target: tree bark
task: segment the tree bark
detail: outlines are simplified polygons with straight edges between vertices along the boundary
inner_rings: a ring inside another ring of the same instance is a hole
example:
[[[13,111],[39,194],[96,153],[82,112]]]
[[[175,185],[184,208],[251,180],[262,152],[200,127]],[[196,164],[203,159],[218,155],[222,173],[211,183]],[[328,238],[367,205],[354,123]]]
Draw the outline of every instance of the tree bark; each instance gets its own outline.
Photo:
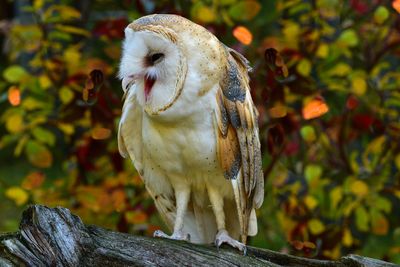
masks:
[[[38,205],[34,205],[24,211],[20,225],[20,232],[0,235],[0,267],[7,266],[216,266],[220,267],[227,266],[269,266],[273,267],[280,266],[337,266],[341,267],[348,266],[372,266],[376,267],[391,266],[399,266],[384,261],[353,255],[343,257],[337,261],[328,261],[303,258],[252,247],[248,247],[246,256],[234,249],[228,248],[222,248],[218,249],[211,245],[197,245],[181,241],[143,237],[110,231],[96,226],[87,226],[83,224],[80,218],[70,213],[69,209],[61,208],[50,208]]]

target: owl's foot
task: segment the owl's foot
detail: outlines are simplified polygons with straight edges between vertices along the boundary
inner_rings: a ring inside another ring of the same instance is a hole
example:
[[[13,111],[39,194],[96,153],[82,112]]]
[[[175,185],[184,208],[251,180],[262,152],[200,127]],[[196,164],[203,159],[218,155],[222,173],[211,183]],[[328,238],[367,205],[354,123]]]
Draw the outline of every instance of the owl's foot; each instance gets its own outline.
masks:
[[[215,240],[215,244],[217,247],[218,248],[224,243],[225,243],[241,251],[246,255],[247,250],[246,245],[236,240],[229,236],[228,232],[225,230],[219,230],[216,236]]]
[[[170,239],[177,240],[181,240],[190,242],[190,234],[185,234],[181,231],[175,232],[170,236],[166,234],[162,231],[161,230],[157,230],[153,233],[153,237],[167,238]]]

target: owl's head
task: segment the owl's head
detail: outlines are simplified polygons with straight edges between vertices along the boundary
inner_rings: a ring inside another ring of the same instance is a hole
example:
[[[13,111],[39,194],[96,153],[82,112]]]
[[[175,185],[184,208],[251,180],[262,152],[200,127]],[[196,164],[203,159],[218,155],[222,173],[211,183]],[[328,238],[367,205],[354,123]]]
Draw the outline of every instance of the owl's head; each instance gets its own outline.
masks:
[[[139,104],[143,106],[147,113],[152,114],[157,114],[167,109],[174,104],[181,93],[187,72],[187,64],[186,59],[183,55],[178,35],[173,30],[168,27],[155,24],[144,18],[132,22],[125,30],[125,37],[119,75],[122,80],[122,86],[124,91],[128,90],[131,86],[135,86],[136,93]]]
[[[164,115],[163,118],[180,115],[184,116],[196,111],[196,102],[199,98],[217,87],[222,75],[226,71],[227,61],[226,49],[213,34],[203,27],[181,16],[169,14],[155,14],[142,17],[129,24],[125,31],[125,37],[119,75],[122,80],[122,86],[125,91],[132,87],[131,92],[135,92],[138,102],[149,115]]]

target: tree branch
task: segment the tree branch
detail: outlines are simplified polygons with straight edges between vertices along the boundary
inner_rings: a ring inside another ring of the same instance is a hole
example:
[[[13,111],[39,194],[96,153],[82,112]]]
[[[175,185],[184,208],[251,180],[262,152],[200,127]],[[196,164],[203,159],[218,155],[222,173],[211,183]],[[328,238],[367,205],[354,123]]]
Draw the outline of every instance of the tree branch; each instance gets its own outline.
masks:
[[[109,231],[96,226],[85,226],[80,219],[65,208],[50,208],[38,205],[34,205],[24,211],[19,232],[0,235],[0,266],[220,266],[269,266],[273,267],[280,266],[337,266],[341,267],[350,266],[397,266],[390,263],[355,255],[346,256],[337,261],[325,261],[296,257],[268,250],[249,247],[246,257],[236,250],[229,248],[216,249],[213,245],[197,245],[186,242],[135,236],[127,234]]]

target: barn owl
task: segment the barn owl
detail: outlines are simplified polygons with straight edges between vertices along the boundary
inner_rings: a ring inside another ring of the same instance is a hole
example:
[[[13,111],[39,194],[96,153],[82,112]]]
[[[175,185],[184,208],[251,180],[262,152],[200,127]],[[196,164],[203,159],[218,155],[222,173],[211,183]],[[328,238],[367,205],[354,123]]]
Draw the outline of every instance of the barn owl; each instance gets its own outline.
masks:
[[[154,236],[200,243],[214,243],[219,247],[223,242],[244,251],[247,237],[257,234],[257,223],[255,209],[261,206],[264,196],[264,185],[257,120],[258,115],[250,94],[248,71],[250,70],[247,60],[240,54],[224,45],[211,33],[203,27],[177,15],[162,15],[156,14],[139,18],[126,27],[119,73],[125,95],[118,135],[118,145],[121,156],[130,158],[143,180],[147,189],[164,221],[173,231],[170,236],[159,230],[155,232]]]

